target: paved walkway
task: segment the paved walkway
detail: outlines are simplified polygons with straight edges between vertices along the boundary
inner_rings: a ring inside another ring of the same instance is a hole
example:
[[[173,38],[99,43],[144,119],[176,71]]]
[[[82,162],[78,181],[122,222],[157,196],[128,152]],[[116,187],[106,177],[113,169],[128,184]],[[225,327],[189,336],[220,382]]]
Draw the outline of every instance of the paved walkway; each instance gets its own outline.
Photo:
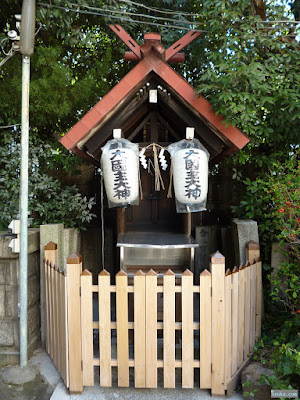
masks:
[[[40,373],[51,387],[55,388],[50,399],[51,400],[134,400],[206,400],[221,399],[218,397],[212,397],[209,390],[191,389],[184,389],[180,388],[172,389],[165,389],[161,388],[155,389],[148,389],[120,388],[116,387],[108,388],[99,388],[99,381],[95,383],[95,387],[86,387],[81,395],[70,395],[64,384],[60,378],[60,376],[48,354],[43,349],[39,349],[31,359],[30,363],[38,367]],[[243,400],[243,397],[241,393],[235,393],[226,399],[230,400]],[[97,380],[97,376],[95,372],[95,381]]]
[[[188,400],[205,400],[220,399],[220,397],[212,397],[209,390],[191,389],[145,389],[123,388],[100,388],[99,386],[89,387],[85,388],[82,394],[78,395],[70,395],[64,385],[62,381],[61,381],[56,388],[50,400],[63,400],[67,399],[72,400],[124,400]],[[231,400],[243,400],[243,397],[241,393],[237,393],[226,399]]]

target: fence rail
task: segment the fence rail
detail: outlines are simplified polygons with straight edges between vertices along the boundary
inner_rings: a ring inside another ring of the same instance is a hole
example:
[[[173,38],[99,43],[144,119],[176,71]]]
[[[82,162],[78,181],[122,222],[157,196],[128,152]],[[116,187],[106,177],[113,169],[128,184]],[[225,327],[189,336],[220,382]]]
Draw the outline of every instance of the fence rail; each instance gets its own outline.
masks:
[[[82,271],[81,258],[74,254],[67,259],[67,270],[64,274],[55,267],[57,249],[53,243],[45,247],[45,274],[47,350],[61,374],[70,392],[81,392],[84,386],[94,386],[94,366],[100,366],[100,386],[107,387],[112,386],[112,367],[117,367],[118,387],[129,387],[129,368],[134,367],[134,386],[138,388],[157,388],[158,367],[163,369],[163,387],[175,388],[177,377],[174,369],[181,368],[181,387],[194,388],[194,370],[199,369],[197,387],[211,389],[212,395],[222,395],[235,389],[240,372],[247,363],[255,341],[260,336],[262,291],[261,280],[261,265],[258,246],[251,241],[246,248],[248,258],[253,261],[225,273],[225,258],[218,252],[212,256],[210,271],[204,270],[195,286],[192,272],[187,269],[179,280],[170,269],[165,273],[162,279],[152,270],[144,274],[140,269],[131,281],[122,269],[116,276],[116,285],[111,285],[110,274],[104,270],[98,275],[98,285],[93,285],[91,273],[87,270]]]

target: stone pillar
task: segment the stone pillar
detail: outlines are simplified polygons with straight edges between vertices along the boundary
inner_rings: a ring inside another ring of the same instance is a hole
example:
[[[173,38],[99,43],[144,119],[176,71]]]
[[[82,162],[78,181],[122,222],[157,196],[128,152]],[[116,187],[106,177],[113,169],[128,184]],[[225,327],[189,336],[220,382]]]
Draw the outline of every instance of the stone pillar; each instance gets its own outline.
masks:
[[[66,266],[67,258],[72,254],[80,254],[82,253],[81,248],[81,237],[80,233],[77,229],[73,228],[64,228],[63,233],[63,262],[64,270],[66,270]]]
[[[18,307],[19,299],[19,253],[13,253],[8,246],[13,236],[5,232],[0,235],[0,365],[15,364],[19,362],[19,311]],[[38,346],[40,339],[40,306],[39,302],[40,298],[39,281],[40,265],[39,248],[39,229],[29,229],[28,234],[28,353],[29,357]]]
[[[246,254],[245,247],[246,243],[252,240],[259,244],[258,227],[257,222],[253,220],[247,220],[233,219],[232,224],[232,231],[233,243],[235,255],[235,265],[239,266],[242,262],[243,264],[247,261],[246,258]]]
[[[201,271],[206,269],[209,270],[210,264],[210,255],[218,250],[218,231],[216,226],[195,226],[195,241],[200,245],[195,251],[195,279],[197,283],[199,278]]]

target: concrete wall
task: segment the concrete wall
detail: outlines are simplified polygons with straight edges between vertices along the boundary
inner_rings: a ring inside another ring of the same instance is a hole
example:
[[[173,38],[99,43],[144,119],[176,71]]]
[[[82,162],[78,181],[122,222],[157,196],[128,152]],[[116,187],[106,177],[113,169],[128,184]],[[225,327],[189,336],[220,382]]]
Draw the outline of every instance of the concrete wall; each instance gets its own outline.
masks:
[[[19,362],[19,320],[18,313],[19,291],[19,254],[13,253],[8,246],[13,236],[1,231],[0,236],[0,365],[5,365]],[[38,346],[40,341],[40,265],[39,242],[39,229],[29,229],[28,240],[28,351],[29,357]]]

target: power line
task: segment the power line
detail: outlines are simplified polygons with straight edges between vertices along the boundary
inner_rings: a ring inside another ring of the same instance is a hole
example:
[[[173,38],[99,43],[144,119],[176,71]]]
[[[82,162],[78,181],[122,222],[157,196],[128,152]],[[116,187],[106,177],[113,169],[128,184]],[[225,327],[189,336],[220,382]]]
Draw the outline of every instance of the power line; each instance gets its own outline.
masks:
[[[210,32],[206,30],[201,30],[193,28],[189,28],[176,25],[168,25],[151,22],[125,18],[121,16],[117,16],[105,14],[99,12],[95,12],[77,9],[49,4],[42,3],[38,2],[39,5],[49,8],[56,8],[78,13],[92,15],[97,15],[102,16],[107,18],[111,18],[125,21],[131,23],[139,23],[139,24],[155,26],[166,28],[173,28],[179,30],[184,30],[189,31],[192,29],[197,32]],[[277,29],[272,27],[267,27],[265,26],[260,28],[257,27],[256,29]],[[108,10],[104,10],[112,13],[117,12],[121,11]],[[198,22],[190,22],[190,25],[198,25]],[[178,23],[182,23],[184,21],[173,20]],[[147,15],[139,14],[144,16],[150,18]],[[297,36],[296,34],[295,35],[288,35],[294,37]],[[288,27],[282,27],[282,29],[286,29]],[[131,13],[132,16],[137,14]],[[71,3],[74,5],[76,3]],[[94,8],[89,6],[88,6],[90,8]],[[122,12],[125,14],[127,12]],[[183,23],[187,23],[186,21]],[[80,7],[80,5],[77,6]]]
[[[135,13],[123,10],[118,10],[106,9],[92,6],[76,4],[77,3],[69,3],[76,7],[82,7],[94,10],[98,10],[98,11],[118,13],[140,17],[156,19],[173,22],[182,24],[197,25],[205,25],[205,22],[192,21],[178,20],[173,18],[169,18],[150,15]],[[289,24],[289,23],[294,24],[300,24],[300,21],[284,20],[272,21],[258,21],[254,23],[258,24],[261,23],[280,24],[284,23]],[[200,14],[186,14],[182,13],[178,14],[178,12],[174,12],[173,14],[178,16],[183,15],[187,15],[197,17],[202,15]],[[121,0],[117,1],[125,1],[125,2],[137,4],[128,0],[129,1]],[[151,8],[144,6],[146,8],[150,10]],[[152,9],[158,11],[158,9]]]
[[[185,30],[189,31],[192,29],[190,28],[172,25],[167,25],[156,23],[143,21],[132,19],[125,18],[120,16],[116,16],[99,13],[97,11],[97,13],[89,11],[76,9],[49,4],[42,3],[38,2],[37,4],[49,8],[55,8],[62,9],[66,11],[70,11],[83,14],[93,15],[97,15],[105,17],[110,18],[126,21],[127,22],[144,24],[145,25],[158,26],[166,28],[172,28],[180,30]],[[206,32],[208,31],[193,29],[194,31],[199,32]],[[192,25],[197,25],[196,23],[192,23]]]
[[[187,13],[183,11],[175,11],[167,9],[163,10],[151,7],[149,7],[143,4],[130,0],[116,0],[116,1],[130,4],[152,11],[159,13],[168,14],[178,15],[193,16],[197,16],[202,17],[202,15],[201,14]],[[290,20],[283,20],[277,21],[273,20],[261,21],[259,22],[266,23],[271,23],[275,22],[286,23],[290,23],[299,24],[300,22],[300,21]]]
[[[265,20],[267,21],[261,20],[263,21],[259,21],[256,23],[287,23],[296,24],[300,24],[300,21],[294,20]]]
[[[1,126],[0,125],[0,129],[10,128],[13,127],[17,126],[21,126],[21,124],[11,124],[13,125]]]
[[[191,16],[201,16],[201,14],[196,14],[176,11],[168,10],[170,9],[165,10],[157,9],[158,8],[149,7],[143,4],[139,3],[129,0],[117,0],[117,1],[126,3],[138,6],[139,7],[144,8],[150,11],[152,11],[164,14],[169,14]]]
[[[122,10],[117,10],[107,9],[96,7],[85,5],[81,5],[74,3],[69,3],[73,5],[71,6],[86,8],[93,10],[101,11],[106,12],[110,12],[122,14],[130,15],[138,17],[142,17],[146,18],[155,19],[173,22],[178,23],[193,25],[205,25],[205,23],[203,22],[188,21],[182,20],[178,20],[171,18],[162,17],[150,15],[135,13]]]
[[[13,50],[10,51],[10,52],[6,54],[6,57],[2,60],[0,62],[0,67],[2,67],[2,65],[3,65],[17,52]]]

